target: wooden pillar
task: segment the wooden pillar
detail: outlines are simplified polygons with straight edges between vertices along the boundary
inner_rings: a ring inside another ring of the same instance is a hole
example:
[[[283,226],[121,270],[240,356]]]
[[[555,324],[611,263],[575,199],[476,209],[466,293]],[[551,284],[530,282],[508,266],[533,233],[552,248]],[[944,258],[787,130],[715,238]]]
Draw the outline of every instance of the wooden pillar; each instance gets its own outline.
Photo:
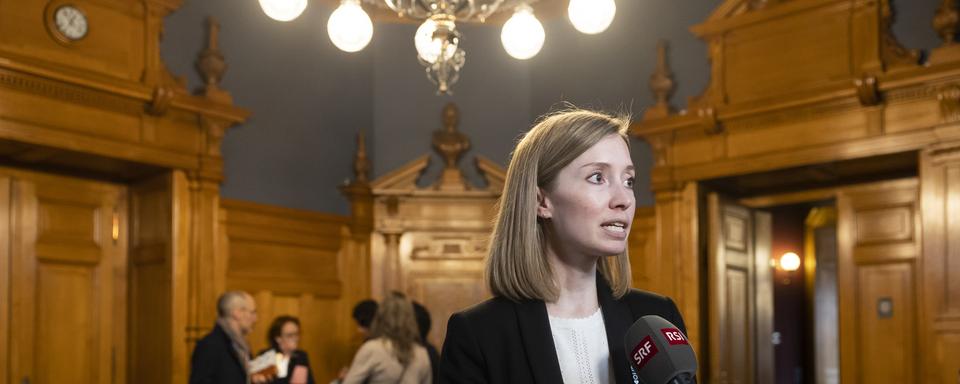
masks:
[[[922,235],[922,261],[920,282],[922,303],[919,318],[921,337],[919,350],[924,352],[923,381],[927,383],[960,383],[960,141],[933,145],[920,153],[920,176]]]
[[[671,187],[655,191],[656,197],[657,256],[661,261],[660,281],[653,284],[661,289],[663,294],[671,297],[676,303],[683,316],[688,333],[688,337],[698,352],[698,357],[702,356],[702,326],[705,314],[700,311],[701,299],[700,295],[702,278],[704,271],[700,271],[699,232],[699,198],[698,185],[694,182],[684,182]]]

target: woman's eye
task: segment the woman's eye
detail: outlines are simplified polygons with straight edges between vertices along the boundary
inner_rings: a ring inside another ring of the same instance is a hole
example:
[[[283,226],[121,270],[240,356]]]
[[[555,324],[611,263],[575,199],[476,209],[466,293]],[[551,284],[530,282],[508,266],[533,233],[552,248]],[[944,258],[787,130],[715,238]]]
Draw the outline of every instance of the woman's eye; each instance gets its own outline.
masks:
[[[590,175],[587,180],[592,183],[597,184],[599,184],[603,182],[603,177],[601,173],[597,172]]]
[[[636,180],[632,177],[628,177],[624,182],[624,184],[627,188],[631,188],[631,190],[634,186],[634,180]]]

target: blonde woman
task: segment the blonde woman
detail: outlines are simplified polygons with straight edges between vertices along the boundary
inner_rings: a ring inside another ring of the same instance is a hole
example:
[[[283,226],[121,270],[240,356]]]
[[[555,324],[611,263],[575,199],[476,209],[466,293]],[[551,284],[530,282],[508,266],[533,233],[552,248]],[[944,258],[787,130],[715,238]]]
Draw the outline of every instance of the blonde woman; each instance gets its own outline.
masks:
[[[440,363],[440,383],[634,383],[630,365],[623,350],[623,338],[630,324],[646,314],[657,314],[671,321],[686,333],[683,321],[672,299],[630,288],[630,266],[626,252],[627,238],[635,210],[634,183],[635,171],[630,155],[627,131],[630,119],[582,110],[567,110],[543,118],[517,144],[509,165],[487,259],[486,278],[493,298],[450,317]]]
[[[381,302],[371,325],[370,339],[363,344],[356,354],[342,382],[346,384],[364,383],[373,384],[429,384],[432,379],[429,357],[425,348],[419,343],[420,337],[412,304],[402,293],[392,292]]]

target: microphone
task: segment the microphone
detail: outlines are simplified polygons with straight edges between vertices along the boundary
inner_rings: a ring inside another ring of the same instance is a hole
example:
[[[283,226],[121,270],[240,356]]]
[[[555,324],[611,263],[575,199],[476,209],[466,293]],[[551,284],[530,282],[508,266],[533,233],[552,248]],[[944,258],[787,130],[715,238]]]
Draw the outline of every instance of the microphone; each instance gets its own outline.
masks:
[[[624,348],[634,372],[634,382],[638,379],[644,384],[694,384],[697,367],[696,356],[686,337],[676,326],[660,316],[654,315],[648,315],[640,318],[629,328],[624,338]]]

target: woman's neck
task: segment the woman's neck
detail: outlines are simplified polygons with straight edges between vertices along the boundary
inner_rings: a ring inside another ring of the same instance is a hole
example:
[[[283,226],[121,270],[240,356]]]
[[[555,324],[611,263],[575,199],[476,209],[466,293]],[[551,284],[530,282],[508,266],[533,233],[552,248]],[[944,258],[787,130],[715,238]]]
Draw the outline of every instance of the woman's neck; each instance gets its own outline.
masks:
[[[581,257],[562,257],[548,245],[547,256],[553,275],[554,281],[559,291],[558,300],[546,303],[548,314],[553,317],[568,318],[580,318],[592,315],[599,307],[596,284],[596,276],[597,260],[585,256]]]

